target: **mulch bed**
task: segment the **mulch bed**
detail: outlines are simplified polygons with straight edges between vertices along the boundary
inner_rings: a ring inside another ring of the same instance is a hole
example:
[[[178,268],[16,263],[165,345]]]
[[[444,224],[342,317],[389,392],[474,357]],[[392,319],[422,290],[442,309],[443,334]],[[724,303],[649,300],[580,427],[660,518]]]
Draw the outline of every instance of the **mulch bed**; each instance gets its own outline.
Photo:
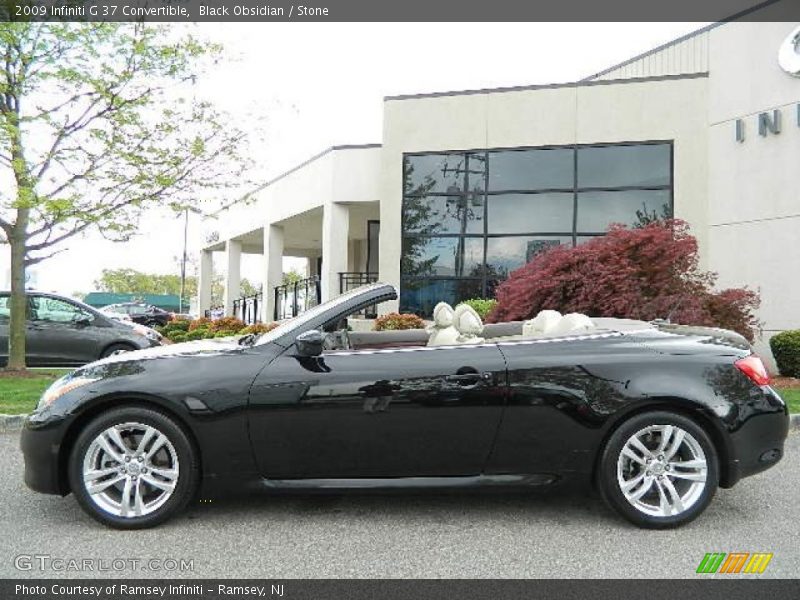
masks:
[[[8,378],[19,379],[26,379],[41,378],[48,375],[47,373],[43,373],[35,370],[9,370],[0,368],[0,379]]]
[[[796,378],[787,377],[779,376],[771,377],[771,386],[778,388],[789,389],[800,389],[800,379]]]

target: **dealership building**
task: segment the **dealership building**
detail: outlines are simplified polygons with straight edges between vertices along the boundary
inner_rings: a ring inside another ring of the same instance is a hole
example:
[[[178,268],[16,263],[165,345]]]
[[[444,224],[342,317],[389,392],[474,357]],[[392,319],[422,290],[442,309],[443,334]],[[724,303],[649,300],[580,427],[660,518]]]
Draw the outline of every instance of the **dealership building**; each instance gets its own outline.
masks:
[[[436,302],[490,296],[497,283],[540,251],[556,244],[577,245],[604,233],[610,223],[636,224],[644,218],[673,216],[687,221],[700,244],[701,266],[719,273],[719,288],[746,286],[761,291],[764,341],[778,331],[800,326],[800,23],[733,21],[715,24],[575,83],[404,95],[385,98],[382,144],[332,147],[265,185],[250,204],[233,206],[219,213],[215,233],[202,244],[199,309],[210,309],[213,260],[225,271],[225,312],[248,310],[264,320],[287,316],[363,282],[379,280],[397,285],[400,300],[384,308],[428,315]],[[264,295],[245,306],[240,297],[240,261],[243,252],[262,256]],[[307,258],[309,279],[296,286],[282,286],[282,259],[289,256]]]

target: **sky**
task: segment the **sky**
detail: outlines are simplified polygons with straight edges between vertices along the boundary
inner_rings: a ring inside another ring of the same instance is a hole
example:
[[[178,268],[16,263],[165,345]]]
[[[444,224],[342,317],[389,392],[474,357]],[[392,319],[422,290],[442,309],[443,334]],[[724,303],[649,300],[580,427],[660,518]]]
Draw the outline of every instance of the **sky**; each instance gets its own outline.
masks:
[[[706,23],[358,23],[220,23],[191,25],[192,34],[224,45],[224,58],[196,81],[196,96],[213,102],[242,128],[251,132],[250,150],[257,165],[254,175],[258,180],[268,180],[332,145],[381,142],[383,97],[388,95],[575,81],[704,26]],[[70,240],[66,251],[36,266],[34,284],[38,289],[70,295],[92,291],[102,269],[129,268],[156,273],[179,273],[178,261],[183,249],[183,220],[166,211],[154,211],[141,219],[141,234],[127,243],[113,243],[94,233]],[[214,226],[195,215],[190,216],[188,252],[196,257],[205,232]],[[259,283],[258,257],[243,255],[242,275]],[[0,249],[6,287],[8,264],[7,246]],[[216,258],[215,270],[221,266],[223,257]],[[287,261],[285,268],[301,265]]]

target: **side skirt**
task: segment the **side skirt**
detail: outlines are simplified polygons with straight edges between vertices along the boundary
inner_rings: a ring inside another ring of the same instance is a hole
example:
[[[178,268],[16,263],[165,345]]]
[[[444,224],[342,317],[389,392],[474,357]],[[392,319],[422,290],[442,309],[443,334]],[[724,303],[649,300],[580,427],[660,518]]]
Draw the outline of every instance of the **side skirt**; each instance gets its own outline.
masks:
[[[550,474],[506,474],[502,475],[485,475],[450,477],[420,477],[374,478],[284,479],[262,479],[265,489],[278,491],[345,490],[380,490],[419,489],[423,490],[444,489],[472,489],[496,487],[525,487],[550,485],[558,480],[557,476]]]

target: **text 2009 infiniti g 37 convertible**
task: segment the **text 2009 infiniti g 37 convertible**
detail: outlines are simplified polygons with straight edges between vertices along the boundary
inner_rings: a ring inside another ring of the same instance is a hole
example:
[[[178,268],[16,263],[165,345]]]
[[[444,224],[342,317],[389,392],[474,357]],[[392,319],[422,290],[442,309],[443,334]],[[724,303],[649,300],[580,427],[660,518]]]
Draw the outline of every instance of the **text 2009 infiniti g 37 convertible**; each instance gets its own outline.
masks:
[[[615,319],[593,319],[544,311],[531,322],[484,325],[468,308],[439,306],[430,331],[349,332],[347,317],[397,295],[393,286],[375,283],[316,307],[260,337],[193,342],[122,354],[88,364],[51,385],[26,423],[22,438],[26,484],[41,493],[74,494],[82,507],[97,520],[117,528],[155,526],[180,510],[202,490],[204,497],[247,487],[273,491],[422,488],[527,488],[571,481],[592,483],[611,507],[638,526],[660,528],[685,524],[706,509],[716,490],[772,466],[781,458],[789,424],[786,405],[770,387],[764,367],[743,338],[729,331]]]

